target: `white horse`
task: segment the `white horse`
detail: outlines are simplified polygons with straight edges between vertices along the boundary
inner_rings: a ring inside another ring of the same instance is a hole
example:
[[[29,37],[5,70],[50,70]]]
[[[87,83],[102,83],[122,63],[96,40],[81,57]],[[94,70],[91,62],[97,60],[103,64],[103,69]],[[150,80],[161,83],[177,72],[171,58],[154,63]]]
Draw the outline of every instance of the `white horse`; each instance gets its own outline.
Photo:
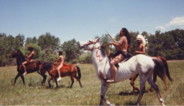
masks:
[[[154,88],[157,94],[159,101],[162,105],[164,105],[164,101],[161,97],[159,90],[157,86],[152,79],[152,76],[154,68],[156,68],[156,65],[159,64],[157,61],[148,56],[139,54],[141,55],[132,56],[128,61],[119,63],[119,67],[116,72],[115,78],[115,82],[119,82],[130,78],[133,75],[139,73],[140,79],[140,93],[138,98],[136,104],[139,105],[143,95],[145,91],[145,82],[148,81],[150,85]],[[84,49],[85,50],[90,50],[92,53],[92,60],[93,64],[95,67],[98,78],[101,80],[101,94],[100,105],[103,105],[103,102],[106,102],[107,106],[108,105],[112,104],[105,98],[105,95],[110,83],[107,83],[106,80],[110,78],[110,67],[109,63],[110,61],[107,55],[101,46],[100,39],[97,39],[93,41],[89,41],[85,44],[80,47]]]

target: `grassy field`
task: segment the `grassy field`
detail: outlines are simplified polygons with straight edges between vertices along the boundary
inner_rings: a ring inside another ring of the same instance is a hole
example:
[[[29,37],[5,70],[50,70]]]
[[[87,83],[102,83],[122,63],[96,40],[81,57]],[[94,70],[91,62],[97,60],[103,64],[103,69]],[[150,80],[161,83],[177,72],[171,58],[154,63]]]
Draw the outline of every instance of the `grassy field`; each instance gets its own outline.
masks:
[[[47,88],[48,84],[41,86],[41,82],[42,78],[39,74],[35,73],[29,74],[25,76],[26,86],[23,85],[20,77],[14,87],[12,83],[17,73],[16,66],[2,67],[0,69],[0,105],[94,105],[99,104],[100,86],[100,82],[96,76],[96,72],[94,69],[93,65],[89,64],[83,64],[79,65],[82,73],[82,77],[81,81],[83,85],[82,89],[76,80],[72,89],[68,88],[70,81],[69,77],[64,77],[59,84],[61,88]],[[157,83],[160,89],[162,95],[165,101],[166,105],[184,105],[184,61],[173,61],[169,62],[169,67],[171,76],[174,80],[173,82],[169,82],[169,88],[166,92],[162,81],[158,77],[158,81]],[[137,99],[138,95],[129,95],[132,89],[128,80],[122,82],[111,85],[107,92],[107,97],[110,102],[119,105],[131,105],[135,103]],[[142,99],[141,104],[148,105],[159,105],[159,103],[155,91],[150,93],[145,93]],[[139,79],[137,79],[136,84],[138,87],[139,83]],[[148,89],[150,86],[146,84]],[[51,85],[54,85],[53,81]]]

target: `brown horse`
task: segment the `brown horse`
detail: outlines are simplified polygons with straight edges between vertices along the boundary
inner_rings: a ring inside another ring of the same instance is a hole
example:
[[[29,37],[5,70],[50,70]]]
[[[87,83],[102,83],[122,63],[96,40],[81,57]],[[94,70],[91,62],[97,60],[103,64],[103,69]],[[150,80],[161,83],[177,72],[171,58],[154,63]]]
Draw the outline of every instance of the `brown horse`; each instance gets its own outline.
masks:
[[[20,50],[15,50],[17,51],[13,51],[10,55],[9,57],[12,58],[16,58],[17,65],[17,69],[18,73],[15,78],[14,81],[13,85],[15,85],[17,78],[21,77],[22,80],[24,85],[25,85],[24,74],[23,76],[24,70],[24,69],[22,65],[22,63],[26,60],[24,56]],[[27,74],[35,72],[37,72],[43,77],[42,84],[42,85],[45,84],[46,79],[47,75],[46,77],[45,73],[40,72],[40,65],[43,63],[40,61],[35,61],[34,59],[34,61],[27,63],[26,66]]]
[[[81,78],[81,74],[80,69],[79,67],[72,64],[66,65],[68,64],[63,64],[63,66],[60,70],[61,77],[70,76],[71,80],[71,83],[70,88],[72,88],[74,82],[74,78],[79,82],[81,89],[82,87],[82,85],[80,80]],[[59,66],[51,63],[44,63],[42,69],[41,73],[42,72],[44,73],[46,71],[48,72],[51,78],[48,80],[48,84],[50,88],[51,86],[50,81],[53,80],[55,81],[56,85],[57,88],[58,86],[57,79],[59,76],[57,69],[57,66]]]
[[[167,91],[168,87],[167,78],[171,81],[172,81],[172,77],[171,79],[170,75],[167,62],[166,59],[160,56],[156,57],[152,57],[153,59],[154,60],[158,60],[154,62],[159,62],[159,66],[157,65],[153,72],[153,79],[155,83],[157,79],[157,76],[159,76],[164,83]],[[139,93],[139,88],[134,85],[134,83],[139,74],[137,74],[133,76],[130,78],[130,83],[133,89],[132,93],[133,92],[134,92],[138,91]],[[152,91],[152,88],[148,89],[151,91]]]

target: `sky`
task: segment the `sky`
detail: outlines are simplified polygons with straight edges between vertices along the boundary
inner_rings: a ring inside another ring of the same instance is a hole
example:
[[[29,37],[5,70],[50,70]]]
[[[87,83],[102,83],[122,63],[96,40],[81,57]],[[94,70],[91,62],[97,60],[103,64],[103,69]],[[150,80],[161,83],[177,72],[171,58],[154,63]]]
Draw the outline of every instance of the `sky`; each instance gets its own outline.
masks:
[[[145,31],[153,35],[158,29],[162,32],[173,30],[177,28],[184,29],[184,0],[0,0],[0,33],[4,33],[10,35],[16,36],[20,34],[24,35],[26,38],[35,36],[38,38],[39,36],[48,32],[55,36],[60,38],[61,44],[62,42],[74,39],[81,42],[91,40],[95,38],[95,36],[101,36],[107,32],[113,35],[118,34],[120,30],[124,27],[130,31],[143,33],[141,32]]]

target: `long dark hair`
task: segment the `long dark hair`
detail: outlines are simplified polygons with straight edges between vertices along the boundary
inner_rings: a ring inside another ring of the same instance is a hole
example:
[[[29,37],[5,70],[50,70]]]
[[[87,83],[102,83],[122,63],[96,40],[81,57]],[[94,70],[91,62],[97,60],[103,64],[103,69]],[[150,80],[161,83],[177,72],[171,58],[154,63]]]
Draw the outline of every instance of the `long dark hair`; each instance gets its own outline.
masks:
[[[122,28],[121,31],[122,33],[123,31],[127,39],[128,43],[128,45],[131,45],[131,37],[128,30],[126,28]]]
[[[58,53],[59,55],[63,55],[63,51],[59,51]]]
[[[33,47],[29,46],[28,49],[29,51],[33,51],[35,49]]]

